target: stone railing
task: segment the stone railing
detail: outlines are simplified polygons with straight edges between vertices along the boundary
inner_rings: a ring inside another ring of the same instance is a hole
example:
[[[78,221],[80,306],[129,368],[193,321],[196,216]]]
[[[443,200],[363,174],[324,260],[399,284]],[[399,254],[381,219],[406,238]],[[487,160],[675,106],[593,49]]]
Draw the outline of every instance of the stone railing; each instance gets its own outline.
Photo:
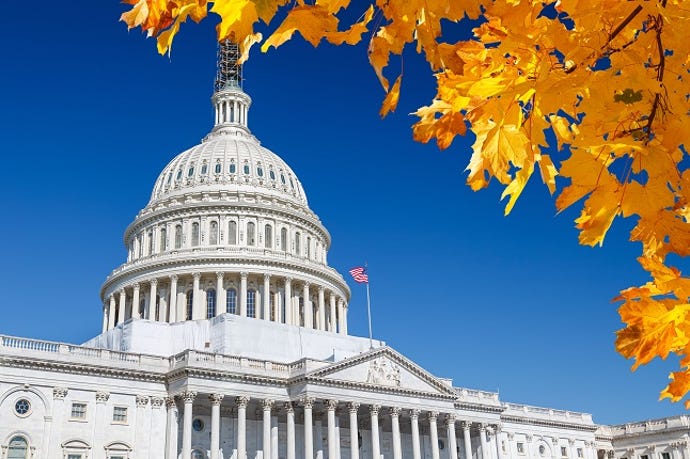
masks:
[[[455,390],[459,397],[459,402],[480,402],[484,404],[490,403],[488,404],[500,405],[499,394],[495,392],[484,391],[472,389],[454,387]]]
[[[659,419],[646,420],[646,421],[610,426],[611,434],[614,436],[636,434],[674,429],[687,429],[690,425],[690,417],[683,415]]]
[[[593,424],[592,415],[587,413],[574,412],[563,410],[558,410],[521,404],[503,402],[504,410],[503,415],[513,416],[530,417],[538,419],[581,424]]]

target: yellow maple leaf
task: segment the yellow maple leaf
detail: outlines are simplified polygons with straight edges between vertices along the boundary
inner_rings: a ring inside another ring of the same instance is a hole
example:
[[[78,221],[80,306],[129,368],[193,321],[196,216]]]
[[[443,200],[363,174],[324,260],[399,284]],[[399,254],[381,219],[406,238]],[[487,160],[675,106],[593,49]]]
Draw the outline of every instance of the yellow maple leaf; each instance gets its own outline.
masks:
[[[385,117],[389,112],[394,111],[397,107],[399,100],[400,89],[402,74],[396,80],[393,86],[388,93],[385,98],[379,113],[381,117]]]

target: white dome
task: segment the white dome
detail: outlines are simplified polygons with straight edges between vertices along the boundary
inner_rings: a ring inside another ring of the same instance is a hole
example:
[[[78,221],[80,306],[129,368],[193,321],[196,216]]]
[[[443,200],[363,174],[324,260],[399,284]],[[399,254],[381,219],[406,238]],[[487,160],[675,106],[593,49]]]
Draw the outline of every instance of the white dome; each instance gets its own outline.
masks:
[[[288,200],[306,206],[307,200],[301,184],[292,170],[280,157],[264,147],[252,136],[239,131],[231,133],[221,133],[209,137],[200,144],[189,149],[178,155],[163,169],[154,186],[149,205],[153,207],[158,201],[192,192],[258,192]]]

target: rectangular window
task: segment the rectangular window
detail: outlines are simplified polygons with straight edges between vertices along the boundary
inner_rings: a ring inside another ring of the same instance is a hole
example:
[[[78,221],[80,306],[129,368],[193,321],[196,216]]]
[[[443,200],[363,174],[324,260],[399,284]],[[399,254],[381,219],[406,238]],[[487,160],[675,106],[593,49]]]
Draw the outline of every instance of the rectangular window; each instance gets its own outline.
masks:
[[[564,457],[568,457],[567,451],[567,447],[563,446],[561,448],[561,456]]]
[[[525,454],[524,442],[517,442],[517,453],[520,454]]]
[[[71,407],[71,418],[76,419],[85,419],[86,417],[86,413],[87,407],[86,403],[74,402]]]
[[[640,459],[649,459],[648,455],[642,455],[641,454]]]
[[[661,454],[662,459],[671,459],[670,454],[671,453],[663,452]]]
[[[123,407],[115,406],[113,409],[113,422],[116,423],[126,423],[127,421],[127,407]]]
[[[83,456],[80,454],[68,454],[67,459],[83,459]]]
[[[582,458],[584,457],[583,454],[583,449],[581,448],[577,448],[577,456],[578,458]]]

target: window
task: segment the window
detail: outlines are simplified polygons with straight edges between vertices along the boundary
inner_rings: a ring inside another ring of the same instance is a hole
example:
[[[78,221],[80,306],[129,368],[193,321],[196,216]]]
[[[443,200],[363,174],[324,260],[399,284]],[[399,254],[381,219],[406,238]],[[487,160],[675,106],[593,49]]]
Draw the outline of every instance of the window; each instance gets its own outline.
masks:
[[[154,244],[153,237],[153,232],[151,231],[149,231],[147,235],[148,255],[152,255],[153,251]]]
[[[220,174],[222,170],[222,167],[220,163],[216,163],[215,168],[215,172],[216,174]]]
[[[544,445],[539,445],[538,451],[541,456],[544,456],[546,452],[546,449]]]
[[[86,413],[87,407],[86,403],[74,402],[71,407],[71,418],[74,419],[85,419],[86,417]]]
[[[299,298],[298,304],[299,312],[299,326],[304,326],[305,324],[304,316],[305,316],[304,302],[304,298],[300,297]]]
[[[159,250],[160,252],[164,252],[166,250],[167,246],[167,232],[165,228],[160,229],[160,235]]]
[[[217,245],[218,243],[218,224],[216,221],[212,221],[210,224],[209,244],[213,245]]]
[[[207,319],[215,317],[216,313],[216,293],[215,289],[209,289],[206,296],[207,302]]]
[[[516,444],[518,454],[525,454],[524,442],[517,442],[517,446]]]
[[[23,417],[29,414],[31,405],[30,406],[30,402],[26,399],[22,398],[15,403],[15,413],[18,415]]]
[[[227,312],[233,314],[237,314],[237,291],[233,288],[229,288],[226,293],[226,308]]]
[[[207,164],[203,164],[201,170],[201,175],[206,175],[208,170],[208,168]]]
[[[105,446],[106,455],[106,459],[128,459],[133,456],[131,456],[132,451],[131,447],[126,444],[119,442],[114,442]]]
[[[237,223],[234,221],[230,221],[228,227],[228,244],[233,245],[237,244]]]
[[[268,224],[266,225],[265,226],[265,247],[268,248],[272,248],[272,241],[273,237],[272,232],[272,226]]]
[[[245,163],[243,169],[243,171],[245,175],[249,175],[250,171],[250,169],[249,165]]]
[[[127,423],[127,407],[123,407],[115,406],[113,409],[113,423],[120,423],[124,424]]]
[[[306,242],[306,252],[307,258],[310,258],[311,256],[311,238],[309,237],[307,237]]]
[[[561,449],[561,456],[564,457],[568,457],[567,448],[568,447],[562,446]]]
[[[247,244],[250,246],[254,246],[256,241],[255,242],[256,237],[255,232],[255,224],[252,222],[248,222],[247,225]]]
[[[160,320],[160,295],[156,295],[155,314],[155,320],[158,321]]]
[[[275,312],[275,294],[271,292],[270,294],[269,292],[269,298],[270,316],[270,320],[275,322],[276,321]]]
[[[236,166],[234,162],[231,162],[229,166],[229,173],[233,174],[236,173]]]
[[[186,293],[186,320],[192,320],[193,304],[193,292],[194,291],[190,290]]]
[[[10,441],[8,446],[7,455],[7,459],[26,459],[28,456],[28,443],[23,437],[15,436]]]
[[[263,177],[263,170],[261,166],[259,165],[257,168],[257,174],[259,177]]]
[[[648,455],[641,455],[640,458],[643,459],[648,459]]]
[[[83,455],[81,454],[68,454],[67,457],[67,459],[83,459]]]
[[[190,167],[189,167],[187,175],[188,177],[192,177],[194,174],[194,167],[192,166]]]
[[[298,232],[296,232],[295,235],[295,252],[299,257],[301,250],[301,243],[300,245],[301,234]]]
[[[198,450],[193,450],[192,453],[191,458],[194,459],[205,459],[205,456],[203,452]]]
[[[191,242],[192,246],[198,246],[199,244],[199,224],[198,222],[194,222],[193,224],[192,222],[192,229]]]
[[[285,177],[281,172],[281,181],[284,186],[286,183]]]
[[[142,317],[144,316],[146,302],[144,298],[142,298],[139,303],[139,316]]]
[[[271,179],[271,180],[275,180],[276,177],[274,171],[271,169],[269,169],[269,175]]]
[[[581,448],[577,448],[576,453],[577,451],[577,456],[578,458],[582,458],[584,457],[583,453],[583,449]]]
[[[247,317],[250,317],[255,318],[256,316],[256,291],[252,289],[251,289],[247,291]]]
[[[181,180],[182,176],[183,173],[181,169],[179,170],[178,170],[176,178],[177,181]]]
[[[287,229],[282,227],[281,231],[280,242],[281,246],[281,250],[286,251],[287,249]]]
[[[671,459],[670,457],[670,453],[666,452],[662,452],[661,455],[662,459]]]
[[[182,226],[178,224],[178,225],[175,226],[175,240],[174,245],[175,249],[177,249],[181,248],[182,244]]]
[[[202,419],[197,418],[193,420],[192,425],[193,429],[198,432],[202,431],[204,427],[204,423],[203,423]]]

